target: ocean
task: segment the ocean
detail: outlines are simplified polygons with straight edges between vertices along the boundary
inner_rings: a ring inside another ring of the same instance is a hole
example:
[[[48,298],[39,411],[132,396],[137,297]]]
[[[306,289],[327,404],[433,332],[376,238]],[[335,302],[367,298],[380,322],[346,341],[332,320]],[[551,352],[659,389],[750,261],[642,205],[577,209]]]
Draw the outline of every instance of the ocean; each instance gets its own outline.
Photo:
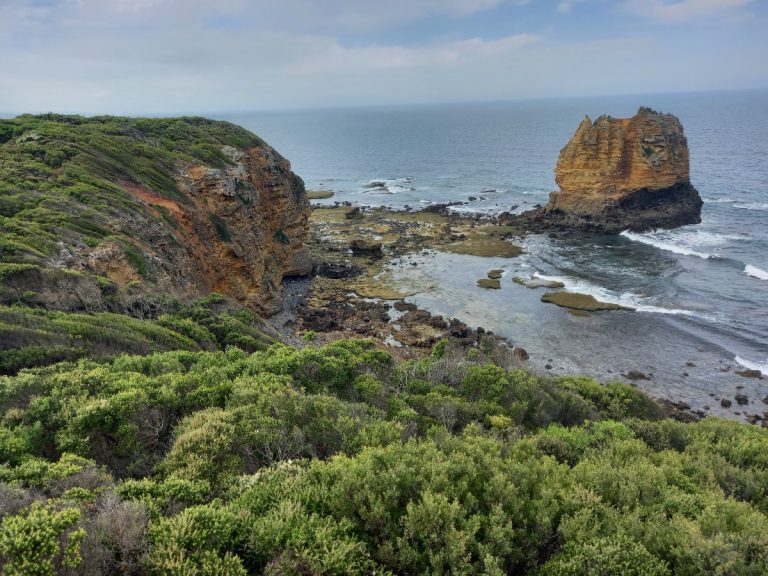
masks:
[[[641,105],[677,115],[683,124],[690,148],[691,180],[705,201],[700,225],[643,234],[626,233],[612,237],[589,235],[559,239],[537,234],[523,240],[524,255],[507,261],[426,251],[416,258],[417,266],[395,266],[396,281],[419,292],[409,300],[436,312],[497,332],[529,351],[534,368],[556,374],[587,373],[604,380],[623,380],[622,374],[635,369],[648,375],[636,383],[655,395],[686,403],[703,412],[738,417],[767,411],[768,381],[742,377],[735,372],[749,368],[768,371],[768,91],[735,92],[649,95],[491,103],[290,111],[220,115],[259,134],[292,162],[293,167],[311,190],[334,190],[335,196],[324,203],[347,200],[364,205],[419,208],[432,203],[466,201],[458,210],[489,213],[526,210],[546,202],[549,192],[555,190],[554,169],[558,154],[585,115],[632,116]],[[533,290],[511,282],[514,276],[560,279],[571,290],[635,308],[636,312],[604,312],[582,317],[539,300],[544,289]],[[501,290],[482,290],[474,282],[495,266],[505,269]],[[744,407],[732,400],[740,392],[751,399]],[[731,408],[721,407],[720,398],[733,401]]]

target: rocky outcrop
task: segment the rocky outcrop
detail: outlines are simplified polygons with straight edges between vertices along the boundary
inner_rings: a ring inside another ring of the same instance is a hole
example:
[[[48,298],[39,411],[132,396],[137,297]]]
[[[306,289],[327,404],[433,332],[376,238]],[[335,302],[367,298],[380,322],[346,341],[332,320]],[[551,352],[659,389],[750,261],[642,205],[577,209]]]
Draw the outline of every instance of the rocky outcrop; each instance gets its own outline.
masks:
[[[30,216],[31,210],[15,209],[16,249],[0,278],[0,302],[18,302],[22,296],[35,306],[72,311],[110,311],[152,315],[173,300],[188,301],[217,291],[265,316],[280,310],[282,278],[312,274],[313,260],[306,244],[310,209],[302,179],[292,172],[289,162],[255,135],[232,124],[197,118],[161,119],[93,118],[47,115],[10,121],[13,130],[25,130],[23,137],[0,144],[0,164],[9,168],[12,182],[22,182],[25,193],[18,196],[32,208],[42,203],[49,207],[42,215]],[[38,157],[50,158],[41,164]]]
[[[524,214],[521,219],[528,229],[537,230],[557,228],[614,234],[624,230],[641,231],[657,228],[668,228],[700,222],[701,199],[689,180],[689,152],[681,123],[675,116],[654,111],[648,108],[641,108],[634,117],[622,120],[603,115],[593,122],[588,117],[583,120],[573,137],[561,151],[556,168],[556,178],[560,191],[551,194],[548,204],[541,209]]]
[[[170,216],[179,224],[175,237],[184,248],[183,265],[178,261],[169,263],[178,280],[196,290],[225,294],[264,314],[272,314],[280,308],[281,280],[287,276],[305,276],[311,274],[313,265],[308,248],[304,245],[308,232],[309,207],[302,180],[291,172],[290,164],[269,146],[241,150],[228,146],[222,149],[232,163],[224,169],[200,165],[187,166],[177,172],[176,179],[178,189],[190,200],[185,204],[177,203]],[[143,200],[151,207],[156,206],[157,199],[144,196]]]

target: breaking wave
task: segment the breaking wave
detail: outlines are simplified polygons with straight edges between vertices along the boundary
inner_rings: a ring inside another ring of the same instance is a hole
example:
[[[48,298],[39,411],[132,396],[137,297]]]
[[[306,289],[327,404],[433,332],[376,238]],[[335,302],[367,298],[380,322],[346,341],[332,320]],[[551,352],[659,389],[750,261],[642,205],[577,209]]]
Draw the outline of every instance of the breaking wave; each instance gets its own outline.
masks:
[[[744,273],[749,276],[751,276],[763,280],[768,280],[768,271],[766,271],[753,265],[747,264],[744,269]]]
[[[568,277],[550,276],[534,273],[533,278],[549,281],[557,281],[563,283],[566,291],[590,295],[602,302],[614,304],[633,309],[638,312],[678,315],[705,318],[707,317],[690,310],[683,309],[669,308],[648,304],[645,299],[629,292],[618,293],[583,280],[579,280]]]

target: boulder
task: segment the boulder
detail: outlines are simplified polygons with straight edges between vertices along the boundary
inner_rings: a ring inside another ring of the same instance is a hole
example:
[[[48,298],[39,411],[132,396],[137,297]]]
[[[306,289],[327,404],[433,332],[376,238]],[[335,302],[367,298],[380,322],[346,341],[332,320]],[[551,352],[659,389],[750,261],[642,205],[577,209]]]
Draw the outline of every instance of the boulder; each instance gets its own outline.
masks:
[[[351,241],[350,247],[354,256],[360,256],[374,258],[383,258],[382,243],[363,238],[356,238]]]

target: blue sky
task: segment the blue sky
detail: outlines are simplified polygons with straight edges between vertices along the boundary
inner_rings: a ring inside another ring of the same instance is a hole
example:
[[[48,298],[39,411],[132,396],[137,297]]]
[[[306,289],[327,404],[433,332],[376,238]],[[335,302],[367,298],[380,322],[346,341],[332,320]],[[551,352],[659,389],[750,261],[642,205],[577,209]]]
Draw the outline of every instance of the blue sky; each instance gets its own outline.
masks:
[[[54,111],[87,113],[158,114],[438,102],[473,101],[613,94],[768,88],[768,2],[761,0],[155,0],[0,0],[0,113]]]

